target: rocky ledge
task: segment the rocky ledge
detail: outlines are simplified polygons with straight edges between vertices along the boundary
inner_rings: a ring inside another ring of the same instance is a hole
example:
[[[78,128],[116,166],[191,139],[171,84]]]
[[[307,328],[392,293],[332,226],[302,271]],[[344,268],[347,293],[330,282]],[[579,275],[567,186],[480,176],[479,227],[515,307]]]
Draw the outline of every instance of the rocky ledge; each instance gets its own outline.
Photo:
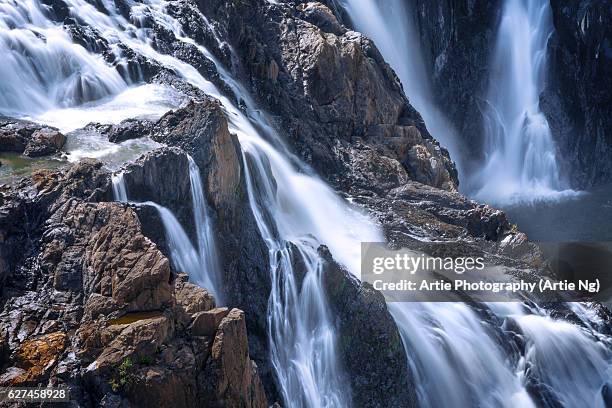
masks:
[[[37,157],[51,154],[59,152],[67,138],[55,128],[37,124],[32,122],[3,117],[0,116],[0,152],[13,152],[22,154],[31,157]]]

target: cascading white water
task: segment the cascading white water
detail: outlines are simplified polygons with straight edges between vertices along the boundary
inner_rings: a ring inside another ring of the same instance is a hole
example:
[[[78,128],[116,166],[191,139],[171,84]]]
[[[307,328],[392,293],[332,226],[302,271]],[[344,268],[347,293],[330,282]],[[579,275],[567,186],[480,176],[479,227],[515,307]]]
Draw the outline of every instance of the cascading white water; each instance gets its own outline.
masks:
[[[456,131],[446,117],[435,104],[431,86],[431,79],[427,72],[420,41],[418,31],[415,27],[413,12],[404,0],[337,0],[346,10],[357,30],[363,33],[373,40],[388,64],[392,67],[400,79],[411,105],[415,107],[422,116],[429,131],[449,152],[459,171],[459,176],[464,177],[461,169],[460,154],[457,142]]]
[[[213,294],[218,305],[223,304],[223,294],[219,274],[218,254],[216,248],[212,224],[207,212],[207,205],[204,197],[199,168],[189,155],[189,171],[192,201],[192,208],[196,230],[197,242],[197,249],[192,243],[184,229],[171,210],[152,201],[142,202],[129,202],[127,188],[122,171],[112,176],[112,185],[115,201],[152,206],[157,210],[163,223],[170,257],[175,270],[187,273],[193,283],[205,288]]]
[[[112,186],[114,199],[119,202],[124,202],[124,203],[128,202],[128,198],[127,189],[125,182],[123,173],[117,173],[112,176]]]
[[[189,274],[194,283],[206,288],[210,288],[214,294],[218,304],[224,304],[223,291],[221,290],[222,284],[220,274],[220,265],[218,261],[218,254],[214,237],[214,232],[212,222],[208,212],[199,168],[191,156],[188,156],[189,166],[190,187],[192,200],[192,209],[194,217],[198,247],[197,253],[199,258],[199,274]]]
[[[107,65],[101,56],[89,53],[82,47],[74,44],[69,34],[60,26],[50,21],[44,13],[48,10],[37,0],[1,0],[0,5],[0,51],[4,61],[0,65],[0,111],[6,114],[17,115],[25,112],[34,113],[48,110],[57,106],[71,106],[102,98],[125,90],[128,85],[115,69]]]
[[[310,407],[342,407],[350,405],[350,394],[336,356],[336,337],[321,281],[322,265],[317,249],[320,244],[326,244],[338,260],[358,275],[360,270],[359,261],[360,239],[380,240],[381,236],[374,226],[361,214],[342,201],[320,180],[299,172],[277,151],[266,141],[251,134],[240,134],[247,177],[249,199],[261,233],[269,248],[272,283],[268,315],[272,361],[284,399],[289,406]],[[304,265],[305,273],[301,286],[294,270],[294,258]],[[267,219],[273,220],[274,225],[268,225]]]
[[[612,339],[599,333],[592,327],[593,317],[582,304],[576,303],[567,305],[585,322],[585,328],[564,321],[551,319],[542,309],[530,310],[515,303],[491,304],[497,315],[515,321],[524,336],[526,352],[517,368],[522,378],[530,377],[547,386],[549,396],[565,407],[582,407],[587,406],[597,408],[607,407],[604,397],[604,386],[609,388],[612,381]]]
[[[122,51],[117,45],[125,39],[136,35],[145,36],[142,29],[127,23],[119,33],[114,26],[114,19],[104,14],[84,0],[66,1],[72,17],[93,27],[108,41],[110,51],[116,61],[112,67],[100,55],[89,51],[80,44],[75,43],[64,25],[50,20],[51,8],[36,0],[0,0],[0,50],[3,60],[0,66],[0,114],[38,121],[57,127],[65,133],[84,126],[90,122],[117,123],[124,119],[138,117],[157,118],[180,103],[174,91],[164,86],[151,84],[134,87],[125,67],[127,63]],[[115,5],[105,3],[109,10],[115,10]],[[110,146],[101,144],[108,150]],[[76,159],[80,158],[77,152]]]
[[[389,308],[398,325],[410,362],[410,367],[416,378],[417,392],[421,406],[426,407],[517,407],[526,408],[535,406],[521,381],[511,366],[507,364],[506,357],[496,341],[491,337],[486,326],[470,307],[462,303],[415,303],[411,304],[391,303]]]
[[[132,21],[126,21],[111,0],[100,0],[108,11],[109,16],[82,0],[64,0],[79,19],[100,33],[112,44],[124,43],[142,55],[171,69],[205,92],[221,101],[229,117],[231,131],[238,135],[243,152],[249,200],[261,234],[269,248],[272,286],[268,312],[271,358],[283,398],[288,406],[322,407],[350,405],[350,397],[336,350],[336,334],[321,281],[321,261],[317,253],[318,244],[326,244],[336,259],[359,277],[359,250],[361,241],[382,241],[382,234],[369,220],[342,200],[318,178],[295,166],[296,160],[263,139],[251,122],[273,135],[273,128],[256,109],[249,96],[216,61],[221,75],[241,100],[246,101],[249,118],[193,67],[173,57],[161,54],[152,48],[143,22],[145,13],[150,13],[156,22],[175,34],[179,40],[195,44],[204,55],[212,58],[206,49],[183,35],[180,24],[166,14],[162,0],[148,0],[132,4]],[[529,343],[529,352],[516,367],[508,361],[502,349],[490,335],[487,327],[468,306],[461,304],[398,304],[389,306],[399,326],[416,377],[420,404],[437,408],[443,403],[439,396],[445,395],[460,406],[498,406],[502,403],[528,406],[531,402],[523,386],[526,369],[535,369],[540,379],[572,406],[576,400],[566,394],[570,391],[571,371],[555,372],[560,368],[549,362],[555,353],[567,353],[570,365],[589,349],[589,364],[579,365],[582,375],[587,379],[580,383],[580,397],[601,403],[599,390],[605,381],[610,360],[593,336],[571,325],[540,316],[547,324],[532,324],[530,314],[513,311],[512,315],[498,309],[499,318],[512,318],[518,321]],[[199,240],[197,250],[191,243],[183,228],[170,211],[153,203],[146,203],[157,208],[165,227],[174,265],[201,280],[203,286],[213,289],[213,278],[198,277],[207,267],[201,256],[203,250],[214,247]],[[190,163],[194,211],[199,237],[211,230],[206,224],[205,204],[199,179]],[[114,177],[113,187],[117,200],[128,201],[128,192],[120,177]],[[294,268],[294,257],[304,264],[303,283],[298,284]],[[62,116],[52,92],[42,89],[43,101],[51,101],[57,115]],[[32,108],[24,105],[22,113],[39,115],[42,104],[33,103]],[[11,14],[20,9],[14,1],[0,0]],[[28,22],[35,26],[52,27],[51,21]],[[38,1],[25,1],[29,6],[41,7]],[[390,44],[398,40],[398,36],[389,36]],[[365,3],[350,1],[354,8]],[[581,352],[571,354],[571,346]],[[561,329],[572,326],[571,332]],[[92,53],[84,58],[95,58]]]
[[[553,29],[550,5],[548,0],[508,0],[504,3],[491,70],[487,104],[483,113],[484,125],[486,162],[482,169],[474,178],[475,197],[489,202],[502,203],[558,196],[564,189],[557,161],[556,149],[547,120],[539,107],[539,98],[544,86],[544,76],[546,68],[546,46]]]

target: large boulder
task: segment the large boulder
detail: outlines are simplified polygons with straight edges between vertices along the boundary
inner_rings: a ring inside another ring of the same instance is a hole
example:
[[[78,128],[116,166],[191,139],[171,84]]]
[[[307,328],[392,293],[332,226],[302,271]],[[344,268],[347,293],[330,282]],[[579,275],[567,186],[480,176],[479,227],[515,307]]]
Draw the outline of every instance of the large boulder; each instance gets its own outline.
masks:
[[[0,151],[21,153],[30,157],[37,157],[51,154],[59,152],[66,140],[65,136],[55,128],[42,125],[22,120],[0,117]]]

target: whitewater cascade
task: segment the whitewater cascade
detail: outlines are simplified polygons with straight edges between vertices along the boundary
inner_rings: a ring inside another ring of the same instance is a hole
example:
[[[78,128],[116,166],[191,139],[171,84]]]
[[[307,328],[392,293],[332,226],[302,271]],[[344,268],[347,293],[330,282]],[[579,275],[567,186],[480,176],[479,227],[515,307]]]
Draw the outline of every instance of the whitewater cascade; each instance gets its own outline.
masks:
[[[507,0],[504,4],[492,63],[489,89],[483,114],[484,124],[486,162],[479,174],[475,175],[475,197],[489,202],[504,203],[520,200],[543,198],[558,195],[564,188],[557,162],[556,149],[547,120],[539,107],[539,98],[544,86],[547,57],[547,42],[553,30],[551,6],[547,0]]]
[[[382,232],[362,213],[351,206],[276,142],[280,138],[246,92],[210,54],[205,48],[184,35],[180,24],[165,12],[165,2],[158,0],[130,1],[132,15],[129,22],[117,9],[113,0],[99,0],[109,12],[104,13],[84,0],[64,0],[80,20],[106,37],[114,50],[124,44],[144,56],[175,71],[196,87],[221,101],[229,119],[230,131],[238,135],[242,150],[249,201],[261,234],[269,248],[272,285],[268,314],[271,357],[280,391],[287,406],[310,407],[343,407],[351,404],[344,373],[337,354],[336,333],[321,283],[322,263],[317,251],[320,244],[326,244],[335,258],[359,278],[360,241],[383,241]],[[598,334],[595,323],[582,314],[593,326],[584,328],[548,317],[546,311],[529,309],[521,305],[489,305],[501,322],[515,321],[522,329],[527,348],[517,361],[509,357],[500,342],[507,341],[491,335],[497,329],[484,321],[466,304],[395,304],[389,306],[399,327],[418,389],[421,406],[438,407],[442,404],[441,396],[456,391],[453,402],[458,406],[529,406],[531,400],[526,390],[526,378],[535,379],[550,389],[551,395],[569,407],[576,406],[577,397],[590,406],[603,407],[602,388],[610,379],[609,339]],[[141,203],[157,207],[165,227],[175,267],[188,272],[199,283],[211,290],[215,278],[197,275],[207,269],[200,252],[214,248],[206,213],[199,172],[189,162],[195,221],[199,230],[197,250],[191,243],[183,228],[170,211],[154,203]],[[67,40],[62,53],[40,53],[51,60],[75,53],[87,62],[62,68],[63,74],[44,86],[38,86],[33,71],[21,70],[22,84],[32,84],[32,105],[24,99],[18,113],[41,118],[49,108],[60,119],[73,113],[73,108],[60,105],[55,89],[67,78],[77,78],[89,68],[103,76],[109,68],[95,53]],[[154,50],[149,42],[145,21],[147,17],[174,33],[178,40],[193,44],[216,64],[221,77],[245,105],[248,116],[189,64]],[[39,1],[0,0],[4,25],[0,30],[3,39],[11,36],[12,27],[31,32],[44,29],[61,36],[62,27],[45,17]],[[130,82],[124,77],[115,89],[106,84],[91,85],[94,89],[81,102],[104,104],[130,90],[143,88],[136,78]],[[0,45],[20,65],[29,64],[28,49]],[[116,200],[127,201],[129,194],[120,174],[112,178]],[[307,267],[302,285],[298,286],[293,267],[296,257]],[[13,76],[1,76],[0,85],[8,90]],[[579,368],[581,379],[574,378],[573,371],[558,364]],[[274,145],[261,136],[259,129],[275,140]],[[210,240],[200,242],[200,236],[208,236]],[[363,3],[350,2],[355,9]],[[557,361],[562,352],[565,362]],[[0,108],[6,115],[12,111]]]
[[[452,159],[456,161],[459,177],[463,177],[462,165],[458,160],[461,156],[458,146],[456,132],[450,122],[435,104],[431,87],[431,79],[427,71],[413,13],[405,0],[337,0],[347,12],[356,29],[366,35],[373,40],[388,64],[392,67],[400,79],[406,95],[411,103],[422,116],[429,131],[449,152]]]

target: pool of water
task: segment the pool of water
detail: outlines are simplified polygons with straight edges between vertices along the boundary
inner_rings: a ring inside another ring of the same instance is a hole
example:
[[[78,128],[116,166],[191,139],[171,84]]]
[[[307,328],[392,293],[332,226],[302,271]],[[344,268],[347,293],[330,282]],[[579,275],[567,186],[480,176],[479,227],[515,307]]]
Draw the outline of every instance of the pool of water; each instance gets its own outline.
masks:
[[[503,208],[507,213],[511,223],[515,223],[521,231],[525,232],[532,241],[567,242],[572,241],[595,242],[612,242],[612,185],[606,185],[580,194],[555,200],[541,201],[513,205]]]
[[[0,152],[0,184],[11,182],[27,176],[36,170],[45,169],[54,169],[67,162],[58,156],[39,158],[29,158],[16,153]]]

